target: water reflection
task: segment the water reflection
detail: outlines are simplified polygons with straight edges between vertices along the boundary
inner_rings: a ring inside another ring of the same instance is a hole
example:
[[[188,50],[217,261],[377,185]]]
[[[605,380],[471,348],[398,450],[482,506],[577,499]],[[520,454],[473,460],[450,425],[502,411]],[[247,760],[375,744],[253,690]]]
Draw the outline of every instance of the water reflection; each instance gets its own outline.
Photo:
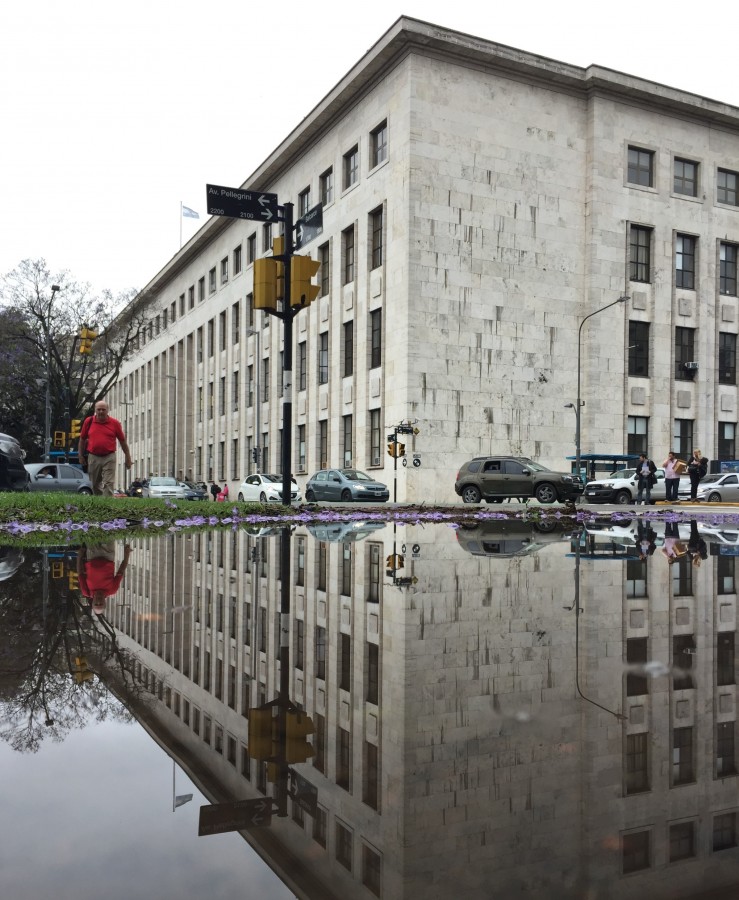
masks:
[[[35,747],[17,735],[76,721],[83,698],[98,711],[110,687],[174,758],[215,808],[201,839],[204,854],[223,822],[242,826],[241,834],[299,895],[309,897],[514,897],[689,897],[738,883],[736,725],[736,558],[739,534],[696,521],[675,524],[634,518],[631,522],[536,528],[496,520],[468,529],[429,525],[276,533],[266,530],[175,534],[117,550],[125,574],[102,614],[94,616],[71,575],[90,552],[54,556],[30,550],[0,584],[6,669],[3,736],[19,749]],[[290,553],[289,595],[281,592],[280,561]]]

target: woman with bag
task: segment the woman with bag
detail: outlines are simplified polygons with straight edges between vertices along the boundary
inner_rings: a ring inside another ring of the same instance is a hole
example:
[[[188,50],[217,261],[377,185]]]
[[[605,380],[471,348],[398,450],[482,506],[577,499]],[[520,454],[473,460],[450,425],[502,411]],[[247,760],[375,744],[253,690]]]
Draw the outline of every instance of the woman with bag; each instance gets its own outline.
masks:
[[[688,474],[690,479],[691,489],[691,501],[695,502],[697,499],[697,490],[700,482],[707,472],[708,462],[702,455],[700,450],[695,449],[688,464]]]
[[[686,472],[687,467],[685,462],[679,459],[673,451],[669,451],[667,459],[661,464],[665,471],[665,478],[666,500],[669,502],[678,502],[678,493],[680,476]]]

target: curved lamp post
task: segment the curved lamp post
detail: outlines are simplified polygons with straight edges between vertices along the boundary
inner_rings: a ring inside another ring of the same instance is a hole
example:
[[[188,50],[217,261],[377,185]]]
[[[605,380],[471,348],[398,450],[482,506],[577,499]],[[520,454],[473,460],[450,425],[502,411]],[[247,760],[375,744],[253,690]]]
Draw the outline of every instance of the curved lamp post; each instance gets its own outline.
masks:
[[[588,319],[608,309],[613,306],[624,302],[630,299],[628,295],[624,295],[610,303],[598,309],[584,317],[579,325],[578,334],[577,371],[577,395],[575,407],[576,425],[576,472],[579,477],[581,474],[581,413],[584,403],[581,399],[581,353],[582,331],[583,327]]]

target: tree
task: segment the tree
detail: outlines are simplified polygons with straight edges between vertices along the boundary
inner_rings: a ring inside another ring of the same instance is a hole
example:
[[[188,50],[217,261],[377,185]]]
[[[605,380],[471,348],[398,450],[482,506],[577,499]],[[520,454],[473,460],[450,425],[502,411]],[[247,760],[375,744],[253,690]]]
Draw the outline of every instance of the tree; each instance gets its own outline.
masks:
[[[131,290],[115,296],[108,290],[96,295],[88,284],[76,282],[66,270],[53,276],[44,259],[25,260],[0,280],[0,322],[6,347],[0,359],[0,430],[13,434],[29,449],[43,445],[45,407],[46,373],[48,364],[52,413],[50,429],[68,432],[70,419],[83,418],[117,381],[122,364],[135,350],[145,319],[137,291]],[[99,333],[89,354],[80,354],[80,331],[84,325]],[[8,406],[1,401],[13,395],[18,400]],[[59,291],[52,291],[52,285],[59,285]]]

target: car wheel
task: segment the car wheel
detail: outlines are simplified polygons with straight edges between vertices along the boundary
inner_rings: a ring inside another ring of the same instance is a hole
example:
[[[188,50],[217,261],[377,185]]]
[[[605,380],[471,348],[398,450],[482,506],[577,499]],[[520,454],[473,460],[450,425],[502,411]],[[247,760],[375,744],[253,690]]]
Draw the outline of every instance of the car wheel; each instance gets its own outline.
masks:
[[[535,495],[538,502],[544,504],[554,503],[557,499],[557,493],[555,487],[549,483],[543,483],[536,486]]]
[[[350,490],[344,488],[341,495],[341,500],[344,502],[348,502],[352,500],[352,495]]]
[[[468,504],[479,503],[481,500],[481,492],[475,485],[469,485],[464,487],[461,494],[463,502]]]
[[[84,495],[92,495],[92,491],[88,488],[82,488],[79,490],[79,494]]]
[[[312,490],[308,490],[307,492],[306,490],[306,501],[309,502],[314,502],[315,500],[315,496]]]
[[[267,498],[265,493],[263,491],[260,495],[260,502],[263,504],[267,502]]]
[[[622,490],[617,493],[615,498],[615,502],[620,505],[626,505],[632,502],[632,497],[630,492],[626,490]]]
[[[706,498],[707,502],[721,502],[721,495],[717,492],[713,491]]]
[[[239,492],[238,497],[238,501],[243,502],[244,502],[244,498],[243,493]]]

